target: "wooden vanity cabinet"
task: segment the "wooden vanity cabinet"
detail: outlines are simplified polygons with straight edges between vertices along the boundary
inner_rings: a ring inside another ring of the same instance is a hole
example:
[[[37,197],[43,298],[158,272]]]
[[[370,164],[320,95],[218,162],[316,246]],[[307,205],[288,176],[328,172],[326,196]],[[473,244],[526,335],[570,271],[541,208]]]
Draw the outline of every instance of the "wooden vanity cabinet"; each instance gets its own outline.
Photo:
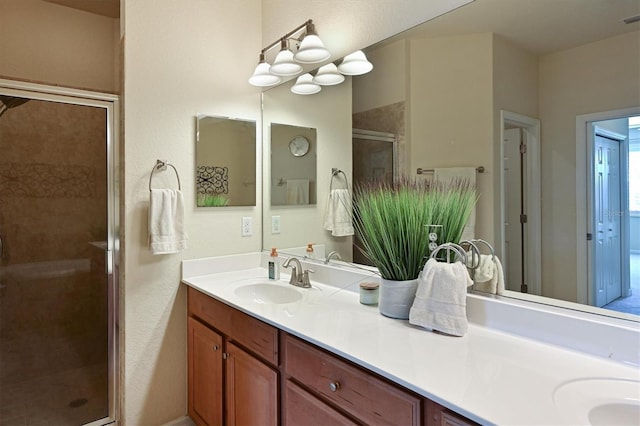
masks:
[[[294,336],[290,335],[198,291],[188,286],[188,414],[198,426],[229,425],[269,425],[304,426],[321,425],[344,426],[363,425],[468,426],[474,423],[367,370]]]
[[[453,412],[442,406],[430,400],[425,399],[425,426],[477,426],[478,424]]]
[[[284,372],[288,379],[307,389],[310,396],[315,396],[318,404],[325,402],[327,411],[331,408],[360,423],[371,425],[379,424],[417,426],[421,424],[421,398],[375,375],[293,336],[284,334]],[[283,412],[295,409],[291,401],[286,397]]]
[[[278,330],[196,290],[188,288],[188,414],[198,426],[229,425],[278,425]]]

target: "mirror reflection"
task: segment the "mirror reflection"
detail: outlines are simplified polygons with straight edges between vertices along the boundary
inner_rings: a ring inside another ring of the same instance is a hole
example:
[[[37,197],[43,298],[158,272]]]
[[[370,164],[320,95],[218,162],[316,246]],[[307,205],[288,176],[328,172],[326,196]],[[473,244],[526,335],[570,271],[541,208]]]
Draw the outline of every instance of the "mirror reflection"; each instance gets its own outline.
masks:
[[[198,115],[197,120],[196,145],[196,202],[198,207],[251,206],[256,206],[256,121],[241,120],[222,117]]]
[[[275,123],[271,123],[271,137],[270,141],[271,155],[271,205],[305,205],[316,204],[316,152],[317,148],[316,129]]]
[[[476,237],[492,242],[505,267],[510,295],[557,304],[567,302],[583,304],[588,311],[606,313],[598,307],[634,315],[640,314],[639,254],[635,248],[640,234],[632,231],[639,214],[634,208],[633,154],[638,148],[638,125],[634,117],[640,115],[640,23],[624,24],[623,19],[640,13],[637,0],[585,2],[581,0],[552,0],[536,2],[516,2],[504,0],[477,0],[472,3],[365,50],[375,69],[369,74],[352,79],[351,108],[349,114],[349,127],[393,134],[396,140],[398,171],[414,176],[418,168],[485,167],[476,182],[480,195],[476,213]],[[281,248],[302,246],[311,241],[325,245],[326,252],[337,249],[343,259],[353,260],[353,250],[325,233],[319,235],[323,197],[319,194],[318,214],[300,220],[298,239]],[[286,116],[285,111],[300,116],[295,95],[284,96],[277,87],[264,93],[264,114]],[[612,141],[618,149],[616,173],[597,165],[606,149],[597,143],[600,137]],[[600,178],[608,174],[619,178],[607,195],[612,204],[598,204]],[[353,164],[341,167],[356,181]],[[265,231],[264,248],[272,246],[272,235]],[[353,148],[349,156],[354,164],[361,155]],[[345,158],[326,156],[327,164]],[[614,245],[599,255],[595,248]],[[334,111],[336,123],[345,118]],[[309,108],[307,114],[316,114],[319,108]]]

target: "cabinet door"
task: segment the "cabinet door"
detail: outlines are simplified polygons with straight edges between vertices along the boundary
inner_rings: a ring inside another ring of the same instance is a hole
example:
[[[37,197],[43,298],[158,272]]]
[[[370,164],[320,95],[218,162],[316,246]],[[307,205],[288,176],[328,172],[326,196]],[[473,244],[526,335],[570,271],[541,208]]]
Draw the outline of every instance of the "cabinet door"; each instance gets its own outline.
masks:
[[[188,413],[197,425],[202,426],[222,425],[223,420],[223,374],[222,337],[195,319],[188,317]]]
[[[278,420],[278,375],[276,371],[231,343],[227,343],[225,373],[226,371],[226,424],[230,426],[235,425],[276,425]]]
[[[358,425],[332,408],[328,405],[304,390],[289,380],[286,380],[285,403],[283,408],[284,426],[323,426],[327,425],[338,426],[353,426]]]

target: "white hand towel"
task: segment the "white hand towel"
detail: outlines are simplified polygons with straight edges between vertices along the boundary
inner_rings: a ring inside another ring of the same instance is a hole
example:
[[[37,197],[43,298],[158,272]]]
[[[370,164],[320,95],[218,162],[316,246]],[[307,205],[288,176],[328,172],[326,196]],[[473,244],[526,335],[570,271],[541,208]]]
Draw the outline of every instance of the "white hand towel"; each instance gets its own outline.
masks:
[[[456,178],[462,178],[468,180],[474,188],[476,185],[476,174],[477,172],[475,167],[454,167],[452,168],[434,168],[434,179],[442,182],[447,183]],[[463,230],[461,240],[470,240],[475,238],[476,209],[475,206],[472,210],[468,220]]]
[[[473,284],[467,272],[466,266],[460,262],[448,263],[438,262],[434,259],[429,259],[420,275],[415,299],[410,311],[409,323],[456,336],[463,336],[467,330],[466,302],[467,288]]]
[[[483,282],[491,280],[496,275],[496,266],[492,255],[480,254],[479,257],[468,250],[467,255],[467,266],[470,270],[470,274],[475,282]],[[475,270],[471,269],[475,266]]]
[[[287,204],[309,204],[309,179],[291,179],[286,181],[287,197]]]
[[[159,254],[169,254],[179,252],[187,248],[187,235],[184,229],[184,206],[182,193],[178,190],[168,189],[152,189],[150,195],[149,218],[149,241],[151,250],[154,255]]]
[[[332,232],[332,236],[347,236],[355,234],[352,220],[352,203],[351,194],[348,189],[333,189],[329,192],[324,220],[324,229]]]
[[[487,293],[494,294],[503,295],[505,291],[504,274],[500,259],[496,256],[486,255],[481,255],[480,267],[476,271],[474,275],[474,290]]]

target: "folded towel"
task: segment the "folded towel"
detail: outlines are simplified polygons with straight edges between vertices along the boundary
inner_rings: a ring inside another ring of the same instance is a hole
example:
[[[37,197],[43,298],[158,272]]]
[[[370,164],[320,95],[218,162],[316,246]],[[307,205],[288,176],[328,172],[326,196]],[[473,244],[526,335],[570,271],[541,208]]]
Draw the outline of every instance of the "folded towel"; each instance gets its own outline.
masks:
[[[347,236],[355,234],[352,220],[352,203],[351,194],[348,189],[333,189],[329,192],[324,220],[324,229],[332,232],[332,236]]]
[[[480,263],[477,268],[473,273],[474,289],[478,291],[493,294],[503,295],[505,291],[504,274],[500,259],[496,256],[480,254]],[[467,257],[468,261],[468,266],[470,266],[471,258],[470,253]]]
[[[167,254],[176,253],[187,248],[187,237],[184,227],[184,206],[182,193],[178,190],[166,189],[152,189],[150,197],[149,216],[149,241],[151,250],[153,254]]]
[[[415,300],[410,310],[409,323],[456,336],[463,336],[467,330],[466,301],[466,288],[473,284],[463,263],[459,262],[450,263],[438,262],[434,259],[429,259],[419,277]]]
[[[476,176],[477,172],[475,167],[454,167],[450,168],[434,168],[434,179],[442,182],[447,183],[454,179],[460,179],[460,178],[468,180],[472,186],[476,187]],[[476,208],[475,206],[472,210],[463,230],[461,240],[470,240],[475,238]]]
[[[287,191],[287,204],[309,204],[309,179],[291,179],[286,181]]]

